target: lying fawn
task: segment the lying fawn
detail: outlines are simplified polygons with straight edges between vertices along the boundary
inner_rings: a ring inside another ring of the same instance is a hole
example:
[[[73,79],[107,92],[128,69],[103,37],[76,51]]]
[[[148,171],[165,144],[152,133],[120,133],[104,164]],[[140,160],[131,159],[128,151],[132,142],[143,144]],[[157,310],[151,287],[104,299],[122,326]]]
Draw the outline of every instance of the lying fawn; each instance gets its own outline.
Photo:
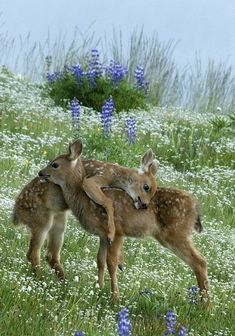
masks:
[[[168,188],[158,188],[147,209],[145,210],[137,210],[133,208],[130,197],[121,190],[109,189],[104,191],[105,195],[113,201],[115,224],[116,228],[114,240],[112,246],[107,245],[105,239],[103,221],[107,222],[107,216],[102,207],[94,203],[82,189],[83,182],[86,175],[84,166],[80,158],[82,150],[82,144],[78,140],[70,145],[68,154],[58,156],[49,165],[39,172],[40,178],[54,183],[60,186],[62,190],[64,198],[69,207],[84,229],[93,234],[100,236],[100,245],[97,257],[99,287],[103,286],[105,263],[107,265],[111,280],[111,286],[114,298],[118,299],[119,295],[117,276],[117,266],[120,256],[124,237],[131,237],[142,238],[150,235],[161,243],[165,247],[169,249],[190,266],[196,276],[203,301],[209,304],[210,300],[209,295],[209,288],[206,262],[204,258],[195,247],[191,237],[193,229],[199,232],[202,230],[199,216],[197,203],[193,196],[184,191]],[[63,234],[60,230],[52,232],[56,235],[55,241],[62,241],[61,237]],[[61,246],[54,246],[51,253],[58,256]],[[46,234],[40,234],[40,240]],[[34,247],[32,242],[31,246],[37,250],[38,246]],[[42,229],[47,232],[51,228]]]
[[[141,167],[138,172],[136,169],[123,167],[117,164],[105,163],[101,161],[91,160],[87,160],[84,165],[87,176],[84,178],[82,188],[94,202],[102,206],[106,210],[108,218],[107,224],[108,228],[107,241],[111,244],[115,235],[115,231],[113,202],[103,193],[102,188],[118,188],[124,190],[133,199],[135,208],[140,209],[146,209],[157,188],[155,176],[157,169],[156,161],[153,158],[153,153],[151,149],[149,149],[142,158]]]
[[[56,273],[60,278],[64,278],[64,273],[60,263],[60,249],[63,243],[64,233],[66,226],[67,213],[68,207],[59,186],[52,183],[41,183],[40,178],[35,178],[23,188],[16,200],[13,212],[13,221],[16,225],[22,223],[28,226],[31,231],[31,239],[27,257],[36,272],[39,272],[40,258],[40,252],[43,242],[47,237],[47,260],[51,267],[55,269]],[[85,175],[82,187],[91,198],[97,203],[103,206],[108,215],[110,225],[110,217],[111,219],[111,226],[114,226],[112,200],[105,196],[100,187],[118,187],[126,191],[133,199],[135,208],[140,209],[147,207],[156,190],[156,182],[155,175],[157,167],[151,149],[146,152],[141,161],[141,166],[139,170],[127,168],[118,165],[95,160],[83,160],[82,162],[85,169]],[[105,226],[102,231],[102,238],[109,237],[109,242],[113,239],[115,232],[114,227],[110,238],[110,228],[106,220],[103,225]],[[58,236],[54,232],[57,230]],[[57,166],[54,164],[54,170]],[[122,268],[121,262],[119,267]]]

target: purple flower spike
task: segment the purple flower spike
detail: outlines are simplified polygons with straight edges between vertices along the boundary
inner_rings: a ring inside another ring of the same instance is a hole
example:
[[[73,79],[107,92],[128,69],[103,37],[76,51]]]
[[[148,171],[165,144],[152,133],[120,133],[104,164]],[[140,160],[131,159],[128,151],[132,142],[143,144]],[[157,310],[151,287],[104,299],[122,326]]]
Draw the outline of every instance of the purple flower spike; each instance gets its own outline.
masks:
[[[143,89],[143,90],[147,91],[148,87],[148,82],[145,80],[144,75],[144,68],[142,66],[138,65],[135,70],[134,75],[136,83],[135,84],[136,89],[139,90]]]
[[[189,303],[192,304],[197,304],[199,301],[199,287],[197,286],[190,286],[192,287],[188,288],[188,295]]]
[[[119,312],[117,316],[118,316],[118,336],[130,336],[131,325],[129,319],[129,313],[127,308],[124,308]]]
[[[70,107],[71,112],[72,124],[74,127],[78,126],[80,119],[80,112],[81,110],[80,105],[77,99],[78,98],[74,98],[71,102]]]
[[[116,87],[119,86],[120,82],[125,78],[128,72],[127,68],[123,66],[117,62],[113,60],[111,62],[110,60],[110,65],[106,68],[106,72],[107,76]]]
[[[100,58],[98,50],[95,48],[91,50],[91,56],[89,62],[89,71],[94,73],[94,77],[100,77],[102,75],[103,69],[103,68],[100,62]]]
[[[173,335],[177,332],[175,330],[176,322],[176,316],[173,310],[169,309],[166,314],[165,320],[167,329],[166,335]]]
[[[114,103],[112,97],[111,97],[105,101],[102,107],[101,114],[101,121],[104,133],[104,135],[108,135],[108,134],[111,130],[112,114],[113,116],[114,107]]]
[[[83,332],[79,331],[75,332],[74,336],[85,336]]]
[[[131,117],[127,119],[125,124],[126,138],[126,142],[129,144],[134,144],[136,141],[136,129],[137,131],[136,124],[136,120],[132,117]]]
[[[71,68],[71,71],[74,76],[78,82],[79,83],[81,83],[81,80],[84,74],[84,72],[82,68],[78,63],[77,65],[73,65]]]
[[[60,79],[61,77],[62,79],[62,74],[61,72],[57,72],[51,73],[47,72],[46,76],[47,78],[48,84],[50,84],[50,85],[54,82]]]
[[[187,329],[185,327],[181,326],[178,332],[178,336],[187,336]]]

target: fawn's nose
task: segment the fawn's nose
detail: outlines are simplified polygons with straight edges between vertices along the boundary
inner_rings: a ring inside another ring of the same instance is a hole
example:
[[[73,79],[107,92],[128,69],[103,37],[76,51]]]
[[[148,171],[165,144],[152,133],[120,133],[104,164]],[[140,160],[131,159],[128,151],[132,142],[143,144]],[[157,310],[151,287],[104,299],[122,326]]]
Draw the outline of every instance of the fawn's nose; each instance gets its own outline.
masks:
[[[138,198],[139,208],[142,209],[147,209],[147,204],[142,202],[141,198],[139,196]]]
[[[42,169],[40,172],[39,170],[38,176],[40,177],[44,176],[43,175]]]

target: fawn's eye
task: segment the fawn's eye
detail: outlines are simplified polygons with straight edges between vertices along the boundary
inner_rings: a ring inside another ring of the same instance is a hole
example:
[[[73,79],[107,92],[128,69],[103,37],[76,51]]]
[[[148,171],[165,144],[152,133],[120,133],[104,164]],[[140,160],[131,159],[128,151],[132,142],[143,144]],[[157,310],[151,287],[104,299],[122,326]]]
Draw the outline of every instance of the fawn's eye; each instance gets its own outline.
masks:
[[[51,167],[56,169],[57,168],[59,167],[59,164],[55,162],[51,165]]]
[[[145,183],[143,187],[144,191],[148,192],[150,189],[150,187],[146,184]]]

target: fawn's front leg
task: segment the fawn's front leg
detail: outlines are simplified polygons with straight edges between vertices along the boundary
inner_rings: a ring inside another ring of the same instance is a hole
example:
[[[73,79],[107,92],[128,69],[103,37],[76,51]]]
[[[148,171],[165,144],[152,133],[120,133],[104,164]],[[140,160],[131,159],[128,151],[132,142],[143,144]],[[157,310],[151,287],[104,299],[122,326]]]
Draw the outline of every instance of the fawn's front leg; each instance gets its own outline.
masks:
[[[66,212],[62,212],[57,214],[54,216],[53,224],[47,235],[47,250],[46,259],[50,266],[54,269],[56,274],[58,278],[63,280],[65,277],[63,268],[60,262],[60,252],[63,244],[64,238],[64,234],[66,227],[67,214]]]
[[[89,197],[90,198],[96,203],[100,205],[106,210],[108,218],[108,227],[107,240],[110,245],[112,244],[115,234],[114,214],[113,203],[109,198],[105,196],[101,189],[103,187],[107,187],[108,185],[107,179],[103,176],[91,176],[93,177],[84,178],[83,184],[82,187],[83,189]]]
[[[97,254],[97,258],[98,276],[98,280],[99,288],[102,289],[104,284],[104,276],[106,263],[107,253],[107,243],[104,239],[100,238],[100,242],[99,249]]]
[[[121,252],[123,243],[123,237],[121,236],[115,236],[112,246],[108,246],[107,253],[107,266],[111,280],[111,286],[112,294],[114,301],[118,301],[120,295],[118,285],[117,272],[117,268],[120,257]]]
[[[104,280],[105,268],[107,260],[107,252],[108,248],[107,243],[104,239],[100,238],[100,242],[99,249],[97,254],[97,258],[98,276],[98,280],[99,288],[102,289],[104,284]],[[124,256],[123,247],[121,244],[118,254],[118,267],[122,272],[124,269]]]

